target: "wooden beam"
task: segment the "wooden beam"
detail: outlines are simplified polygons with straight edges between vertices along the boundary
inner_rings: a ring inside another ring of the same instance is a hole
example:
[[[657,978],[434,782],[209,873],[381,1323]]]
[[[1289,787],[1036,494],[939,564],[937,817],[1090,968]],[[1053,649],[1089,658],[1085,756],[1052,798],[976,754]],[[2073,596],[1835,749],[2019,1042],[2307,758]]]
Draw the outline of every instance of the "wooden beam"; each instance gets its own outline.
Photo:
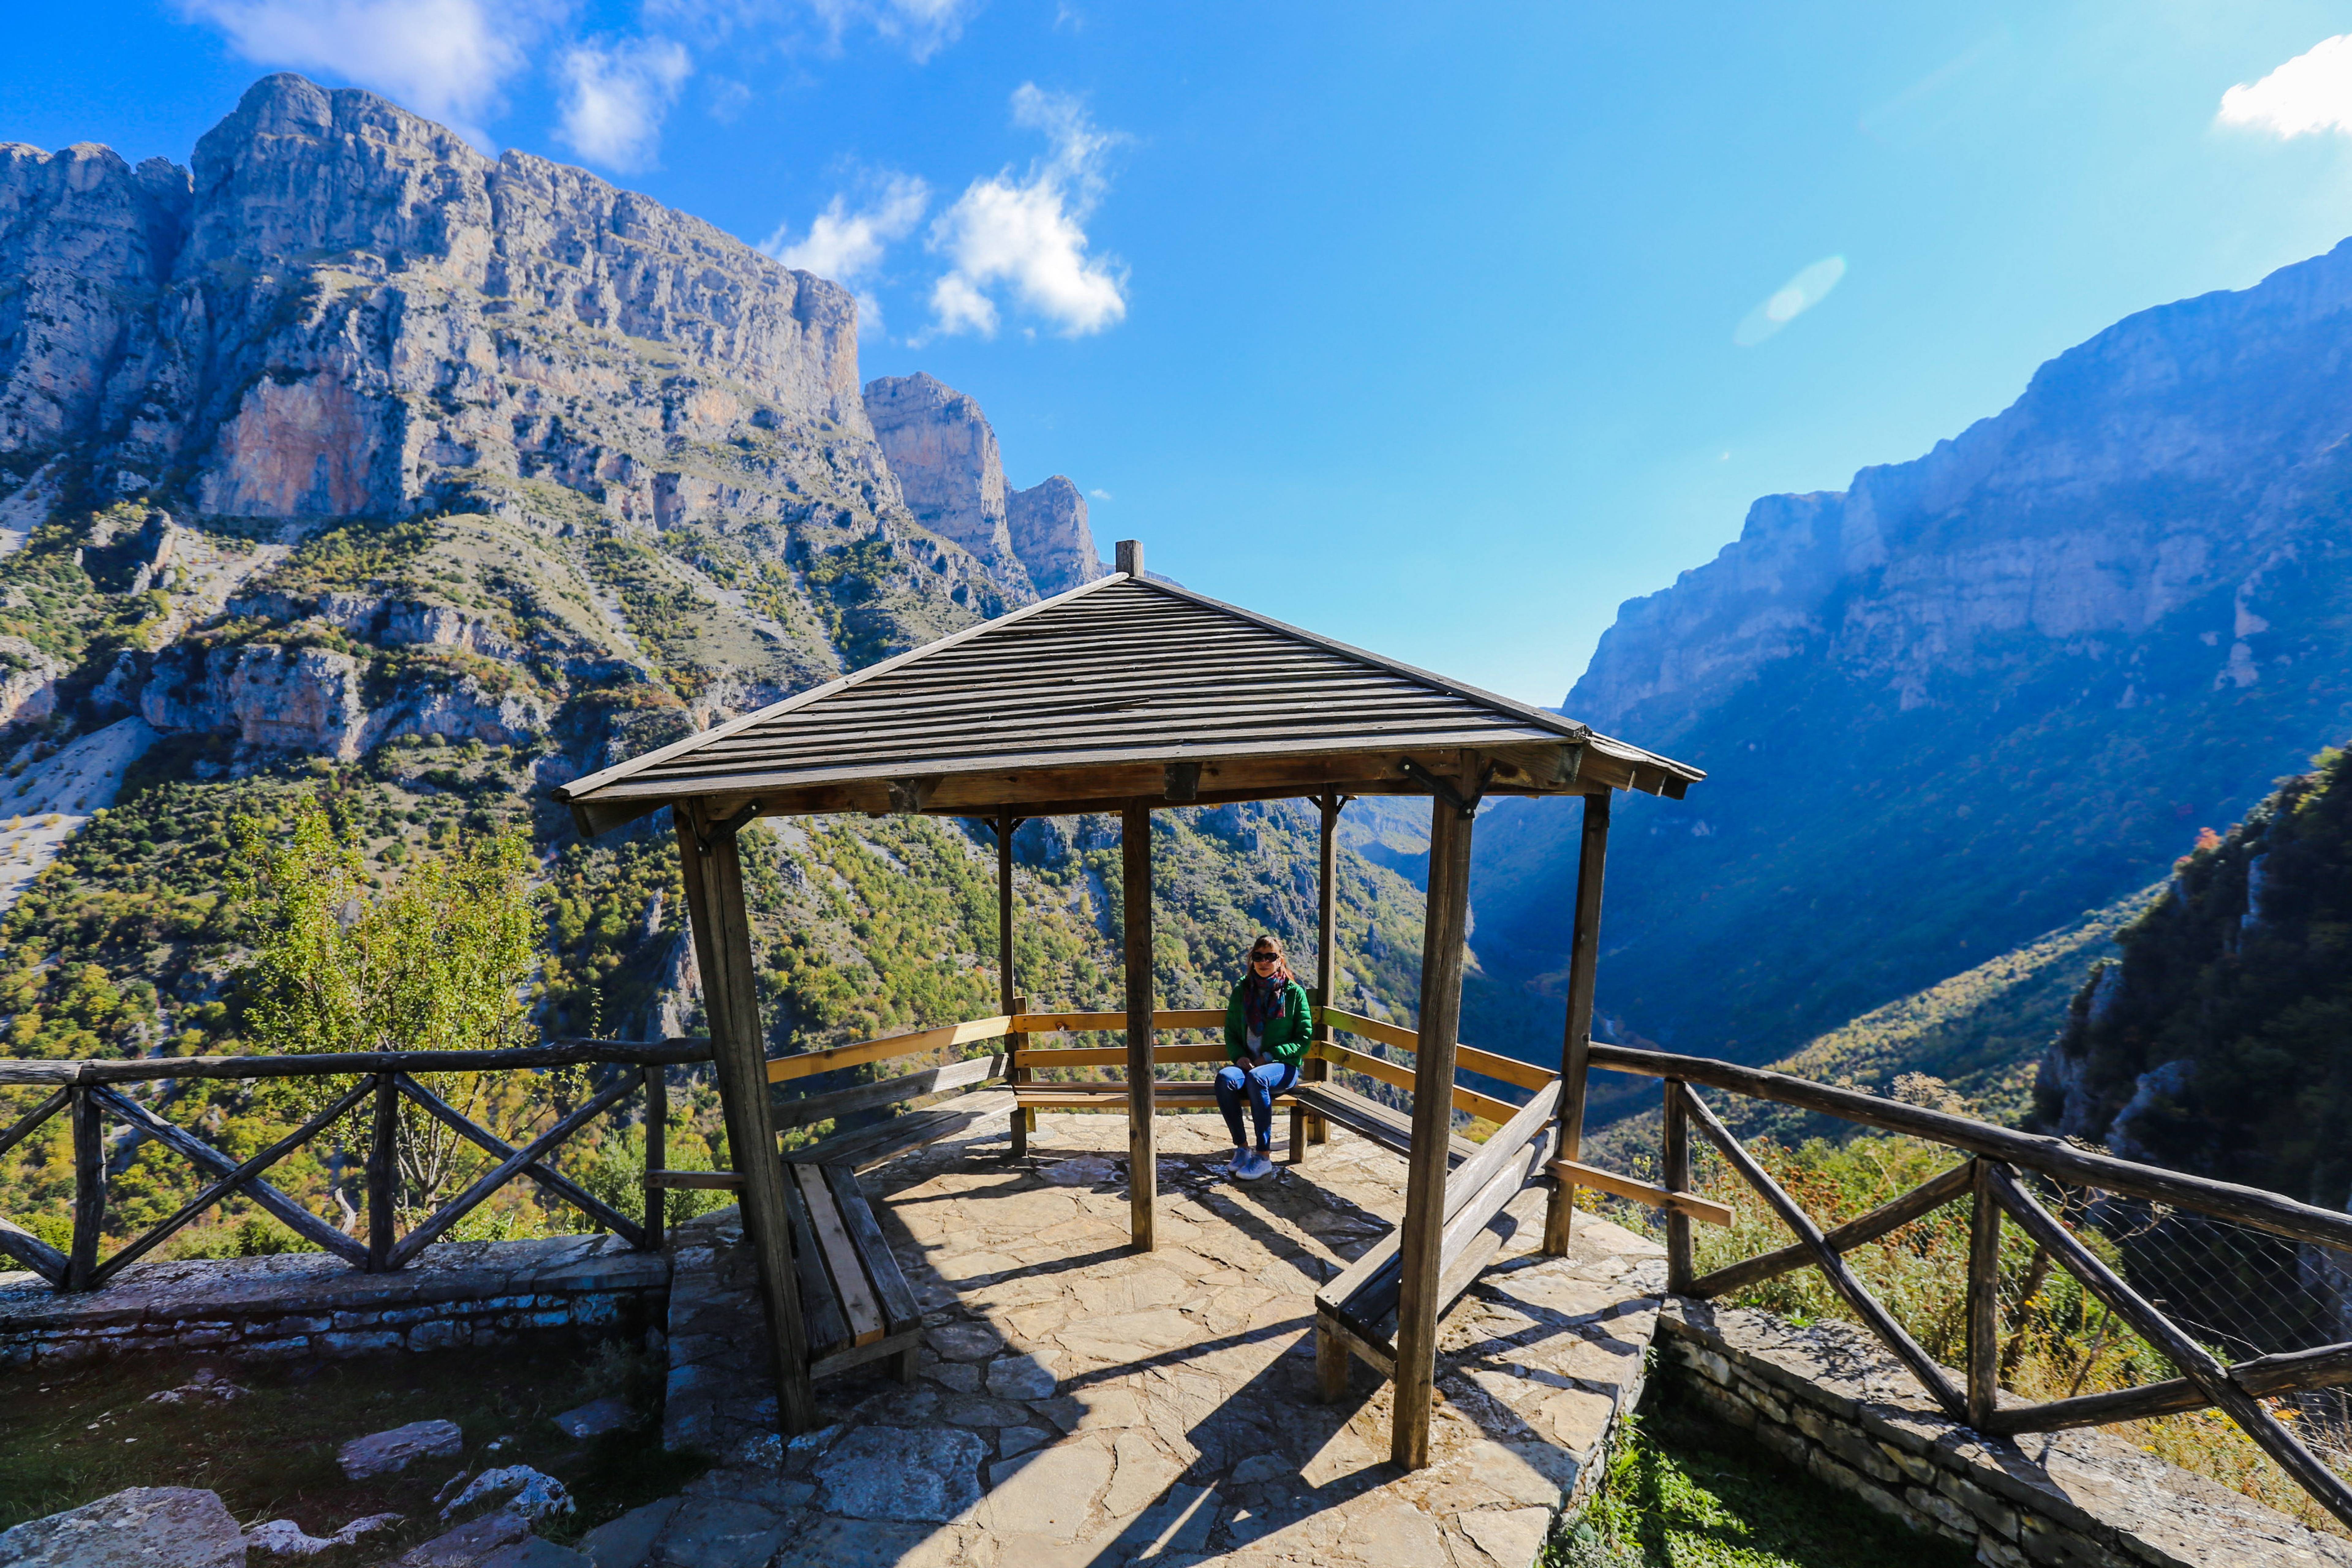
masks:
[[[1981,1430],[2004,1435],[2109,1425],[2209,1407],[2213,1402],[2194,1382],[2184,1377],[2035,1405],[2016,1405],[1992,1412]],[[2229,1365],[2230,1380],[2252,1396],[2266,1398],[2352,1384],[2352,1342],[2265,1356]]]
[[[1523,1088],[1536,1090],[1556,1081],[1556,1076],[1543,1068],[1456,1042],[1456,1067]],[[1419,1049],[1417,1032],[1337,1009],[1324,1008],[1320,1020],[1346,1033],[1355,1034],[1408,1053]]]
[[[471,1209],[547,1155],[572,1133],[634,1091],[635,1085],[625,1079],[605,1089],[558,1121],[520,1149],[513,1151],[459,1195],[440,1207],[402,1238],[390,1256],[388,1267],[395,1270],[413,1259]],[[629,1230],[635,1228],[625,1221],[621,1223]]]
[[[1681,1081],[1668,1079],[1664,1084],[1661,1175],[1664,1186],[1670,1191],[1689,1191],[1691,1174],[1686,1091]],[[1686,1294],[1695,1274],[1690,1217],[1686,1213],[1671,1207],[1666,1211],[1667,1288],[1671,1293]]]
[[[1421,1080],[1416,1070],[1343,1047],[1318,1043],[1309,1047],[1311,1056],[1416,1093]],[[1457,1085],[1451,1092],[1452,1106],[1500,1125],[1510,1121],[1522,1107],[1488,1097]],[[1547,1076],[1544,1081],[1548,1086],[1552,1080]]]
[[[1001,1037],[1009,1032],[1010,1016],[999,1016],[846,1044],[837,1047],[764,1060],[763,1070],[767,1083],[784,1082],[867,1062]]]
[[[647,1177],[644,1197],[643,1244],[647,1250],[658,1250],[665,1240],[667,1199],[662,1192],[650,1179],[652,1173],[666,1168],[668,1102],[666,1068],[649,1064],[639,1068],[646,1096],[643,1151]]]
[[[1963,1162],[1888,1203],[1827,1231],[1822,1239],[1832,1251],[1843,1253],[1913,1222],[1966,1193],[1972,1182],[1970,1165]],[[1811,1264],[1811,1251],[1800,1242],[1717,1269],[1693,1281],[1685,1295],[1713,1299]]]
[[[1022,819],[1008,806],[999,808],[993,821],[996,854],[1000,1013],[1009,1017],[1022,1011],[1017,999],[1016,962],[1013,928],[1014,880],[1013,838]],[[1016,1106],[1010,1118],[1010,1157],[1017,1159],[1026,1156],[1029,1133],[1034,1130],[1034,1113]],[[1028,1070],[1016,1065],[1007,1077],[1016,1085],[1028,1079]]]
[[[1318,797],[1319,824],[1316,1000],[1319,1008],[1336,1004],[1339,981],[1337,910],[1337,830],[1346,799],[1336,790]],[[1300,1162],[1307,1148],[1328,1142],[1328,1123],[1323,1117],[1294,1103],[1291,1118],[1291,1162]],[[1311,1055],[1301,1068],[1308,1082],[1328,1081],[1329,1064]],[[1329,1044],[1330,1030],[1318,1013],[1315,1033],[1318,1039]]]
[[[743,1184],[743,1177],[737,1172],[648,1169],[646,1177],[648,1186],[664,1189],[701,1189],[740,1191]]]
[[[711,819],[699,803],[687,801],[674,813],[685,887],[731,1162],[743,1179],[740,1207],[747,1243],[753,1254],[778,1388],[780,1421],[787,1436],[813,1429],[817,1418],[793,1254],[790,1215],[771,1113],[751,941],[736,831]]]
[[[488,1050],[403,1051],[298,1055],[39,1060],[0,1058],[0,1087],[32,1085],[109,1084],[184,1079],[226,1079],[331,1076],[386,1071],[431,1072],[526,1069],[591,1063],[698,1062],[710,1059],[707,1039],[678,1038],[653,1044],[585,1040],[559,1041],[543,1046]]]
[[[1956,1420],[1966,1421],[1966,1401],[1933,1360],[1857,1279],[1842,1258],[1829,1247],[1819,1227],[1769,1174],[1686,1086],[1669,1079],[1668,1093],[1682,1102],[1688,1116],[1743,1176],[1767,1201],[1811,1254],[1813,1263],[1864,1323],[1901,1359],[1947,1414]]]
[[[1433,797],[1412,1119],[1404,1217],[1400,1226],[1402,1274],[1398,1324],[1391,1459],[1410,1470],[1429,1463],[1447,1178],[1456,1047],[1467,924],[1473,813]],[[1450,771],[1465,788],[1472,787],[1480,769],[1476,753],[1465,752]]]
[[[800,1126],[864,1110],[961,1089],[986,1081],[1008,1070],[1009,1055],[1001,1053],[946,1065],[821,1095],[772,1102],[772,1117],[779,1128]]]
[[[26,1138],[68,1104],[70,1099],[70,1089],[60,1087],[0,1134],[0,1154],[5,1154],[8,1150]]]
[[[2232,1380],[2228,1368],[2138,1293],[2091,1249],[2031,1198],[1998,1162],[1984,1162],[1985,1178],[1994,1196],[2026,1231],[2134,1331],[2172,1362],[2175,1367],[2330,1512],[2352,1524],[2352,1487],[2320,1461],[2253,1397]]]
[[[232,1173],[239,1163],[106,1085],[89,1086],[88,1095],[115,1115],[204,1171],[216,1176]],[[259,1177],[248,1177],[238,1185],[241,1193],[297,1234],[356,1266],[364,1267],[367,1254],[364,1246],[299,1205],[286,1194]]]
[[[73,1216],[66,1289],[78,1291],[91,1289],[103,1226],[105,1205],[105,1172],[103,1122],[96,1092],[88,1087],[76,1086],[69,1100],[75,1180]]]
[[[1124,1066],[1129,1058],[1124,1047],[1042,1047],[1015,1050],[1010,1058],[1022,1068],[1072,1068],[1089,1066]],[[1156,1063],[1223,1063],[1230,1059],[1224,1046],[1202,1044],[1154,1047]]]
[[[638,1225],[541,1162],[524,1165],[520,1173],[556,1197],[574,1206],[600,1225],[642,1250],[646,1236]],[[409,1075],[394,1075],[396,1089],[433,1117],[501,1162],[513,1157],[515,1147],[475,1122]]]
[[[1966,1299],[1967,1399],[1968,1425],[1981,1431],[1998,1405],[2000,1362],[2000,1282],[2001,1212],[1990,1181],[1990,1163],[1978,1158],[1969,1162],[1972,1200],[1969,1260]]]
[[[2072,1184],[2097,1187],[2235,1221],[2294,1240],[2352,1251],[2352,1216],[2258,1189],[2210,1180],[2081,1150],[2057,1137],[2030,1134],[1867,1093],[1711,1058],[1595,1043],[1591,1062],[1598,1068],[1654,1077],[1670,1077],[1907,1135],[2050,1174]]]
[[[1130,802],[1122,815],[1123,947],[1127,1008],[1130,1230],[1133,1245],[1144,1253],[1155,1250],[1156,1134],[1153,1112],[1154,1010],[1154,969],[1150,807],[1143,802]]]
[[[373,1091],[373,1083],[362,1082],[281,1139],[213,1182],[182,1207],[98,1266],[91,1274],[89,1289],[100,1289],[117,1274],[185,1226],[204,1211],[293,1151],[352,1109]]]
[[[1693,1192],[1671,1189],[1645,1183],[1579,1162],[1563,1158],[1550,1163],[1546,1172],[1564,1185],[1588,1187],[1716,1226],[1730,1226],[1735,1211],[1728,1205]],[[1695,1289],[1686,1289],[1680,1294],[1698,1294]]]
[[[397,1242],[397,1194],[398,1073],[380,1072],[373,1075],[369,1148],[364,1167],[367,1228],[367,1271],[384,1272],[393,1268],[393,1254]]]
[[[1612,796],[1605,793],[1584,795],[1562,1053],[1561,1151],[1566,1162],[1579,1160],[1587,1092],[1607,838]],[[1542,1250],[1556,1257],[1566,1253],[1571,1237],[1574,1187],[1559,1183],[1548,1202]]]

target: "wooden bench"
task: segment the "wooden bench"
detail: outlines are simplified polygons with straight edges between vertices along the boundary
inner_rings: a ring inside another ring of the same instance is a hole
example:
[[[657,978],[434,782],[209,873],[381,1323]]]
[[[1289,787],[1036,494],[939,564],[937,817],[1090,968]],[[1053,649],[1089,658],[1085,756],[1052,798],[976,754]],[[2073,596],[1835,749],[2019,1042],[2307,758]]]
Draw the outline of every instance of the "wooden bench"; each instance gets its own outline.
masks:
[[[1493,1259],[1505,1238],[1494,1223],[1509,1203],[1544,1171],[1558,1135],[1551,1119],[1559,1100],[1559,1085],[1553,1079],[1483,1145],[1472,1144],[1465,1159],[1458,1137],[1448,1155],[1457,1161],[1447,1180],[1440,1258],[1437,1316],[1443,1315]],[[1394,1378],[1396,1319],[1403,1288],[1401,1230],[1394,1230],[1323,1287],[1316,1296],[1316,1352],[1318,1392],[1327,1404],[1345,1394],[1350,1357],[1363,1360],[1384,1377]]]

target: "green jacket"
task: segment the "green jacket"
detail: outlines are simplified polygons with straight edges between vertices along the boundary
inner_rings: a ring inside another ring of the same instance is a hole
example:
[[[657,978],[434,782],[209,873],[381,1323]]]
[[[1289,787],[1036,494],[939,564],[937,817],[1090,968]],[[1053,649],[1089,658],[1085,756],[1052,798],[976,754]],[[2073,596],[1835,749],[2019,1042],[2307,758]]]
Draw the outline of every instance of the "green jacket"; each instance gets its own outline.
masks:
[[[1261,1056],[1293,1066],[1303,1062],[1313,1038],[1312,1009],[1305,987],[1294,980],[1286,985],[1282,1012],[1268,1020],[1261,1041]],[[1247,1026],[1244,997],[1246,980],[1234,988],[1227,1005],[1224,1030],[1229,1059],[1238,1058],[1247,1047]]]

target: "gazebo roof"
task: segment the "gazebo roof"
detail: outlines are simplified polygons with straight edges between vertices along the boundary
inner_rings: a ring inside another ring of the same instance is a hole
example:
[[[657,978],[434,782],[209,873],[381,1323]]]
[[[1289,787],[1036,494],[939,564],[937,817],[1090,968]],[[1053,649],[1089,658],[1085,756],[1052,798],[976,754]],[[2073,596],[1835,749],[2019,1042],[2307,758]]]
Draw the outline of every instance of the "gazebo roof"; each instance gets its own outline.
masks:
[[[557,789],[588,833],[600,832],[670,802],[697,797],[730,815],[755,801],[761,816],[852,811],[972,816],[1015,808],[1024,816],[1112,809],[1139,797],[1175,805],[1339,793],[1428,793],[1412,769],[1450,775],[1464,748],[1496,764],[1488,794],[1574,794],[1630,787],[1679,798],[1701,771],[1611,739],[1560,716],[1412,668],[1157,580],[1118,573],[940,639]]]

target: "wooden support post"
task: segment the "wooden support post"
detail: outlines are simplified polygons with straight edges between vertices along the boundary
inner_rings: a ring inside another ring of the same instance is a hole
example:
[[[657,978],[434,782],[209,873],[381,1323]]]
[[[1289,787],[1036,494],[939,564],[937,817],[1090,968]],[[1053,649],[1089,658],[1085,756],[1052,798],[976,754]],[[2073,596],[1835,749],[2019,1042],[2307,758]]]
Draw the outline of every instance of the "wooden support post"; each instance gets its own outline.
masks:
[[[1147,804],[1130,800],[1123,810],[1122,856],[1129,1132],[1130,1232],[1134,1247],[1148,1253],[1155,1248],[1156,1144],[1153,1095],[1154,1058],[1154,959],[1152,935],[1151,813]]]
[[[1585,795],[1570,952],[1561,1075],[1563,1091],[1560,1113],[1562,1159],[1579,1160],[1587,1091],[1604,867],[1612,797],[1606,790]],[[1567,1252],[1572,1225],[1574,1187],[1557,1181],[1548,1204],[1542,1250],[1556,1257]]]
[[[1680,1079],[1664,1079],[1664,1109],[1660,1184],[1671,1192],[1691,1191],[1689,1131],[1685,1085]],[[1669,1211],[1665,1220],[1668,1257],[1668,1291],[1686,1295],[1695,1279],[1691,1224],[1686,1215]]]
[[[1000,1012],[1009,1016],[1019,1012],[1013,929],[1013,836],[1022,820],[1006,807],[994,819],[997,858],[998,929],[1000,953]],[[1035,1110],[1015,1107],[1011,1114],[1010,1155],[1017,1160],[1027,1153],[1028,1135],[1035,1130]],[[1016,1066],[1008,1071],[1008,1081],[1016,1085],[1032,1080],[1032,1069]],[[1007,1043],[1014,1046],[1025,1037],[1014,1036]]]
[[[667,1192],[655,1182],[653,1173],[667,1169],[667,1128],[668,1114],[666,1066],[647,1063],[642,1069],[645,1100],[644,1163],[647,1173],[644,1198],[645,1249],[659,1251],[665,1244]]]
[[[741,819],[715,823],[701,801],[674,806],[689,916],[709,1021],[714,1066],[732,1163],[741,1178],[740,1208],[746,1241],[753,1252],[777,1378],[781,1423],[787,1436],[811,1430],[816,1419],[780,1156],[772,1118],[737,833]]]
[[[75,1167],[75,1196],[66,1287],[69,1291],[91,1289],[105,1213],[103,1122],[99,1101],[89,1089],[78,1084],[70,1089],[69,1110]]]
[[[2001,1211],[1990,1182],[1990,1163],[1979,1158],[1969,1161],[1973,1203],[1967,1303],[1967,1421],[1971,1427],[1983,1431],[1998,1403],[2000,1365],[1999,1295]]]
[[[1400,1228],[1401,1287],[1396,1340],[1395,1403],[1391,1458],[1411,1470],[1428,1464],[1453,1098],[1462,982],[1467,928],[1470,852],[1475,804],[1466,807],[1441,796],[1433,801],[1431,847],[1405,1216]],[[1478,758],[1465,752],[1460,780],[1465,793],[1476,789]]]
[[[398,1094],[396,1074],[386,1072],[374,1075],[369,1149],[365,1168],[368,1236],[367,1247],[367,1272],[388,1271],[395,1244],[396,1142]]]
[[[1337,1006],[1336,831],[1344,798],[1336,793],[1318,798],[1320,824],[1316,988],[1318,1007]],[[1294,1104],[1290,1112],[1290,1163],[1302,1162],[1307,1145],[1322,1143],[1328,1140],[1328,1124],[1322,1117]],[[1328,1081],[1329,1062],[1311,1057],[1301,1069],[1306,1081]],[[1332,1043],[1332,1029],[1319,1020],[1314,1035],[1318,1042]]]

